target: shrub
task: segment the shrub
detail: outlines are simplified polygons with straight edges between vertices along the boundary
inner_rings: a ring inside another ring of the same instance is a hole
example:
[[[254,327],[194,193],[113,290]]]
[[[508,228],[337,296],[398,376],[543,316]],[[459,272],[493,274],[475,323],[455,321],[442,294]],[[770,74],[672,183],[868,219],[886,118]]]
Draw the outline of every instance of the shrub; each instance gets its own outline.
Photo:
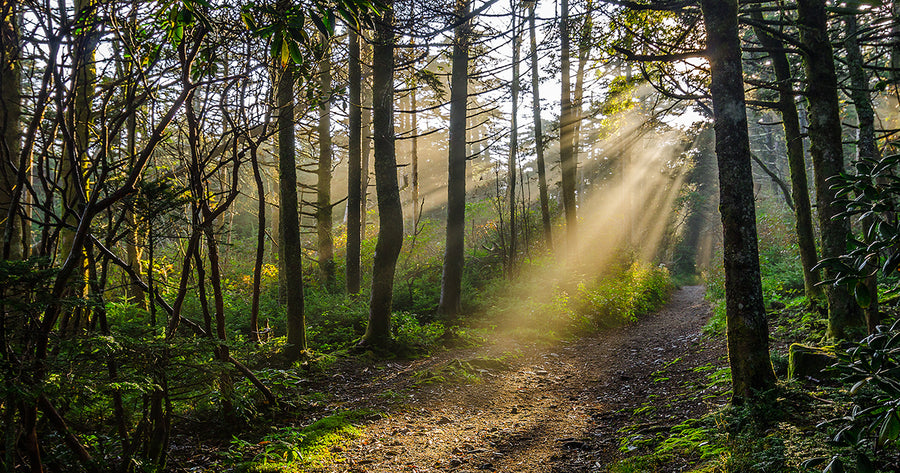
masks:
[[[823,423],[818,427],[836,426],[837,431],[831,439],[835,444],[843,448],[843,452],[833,456],[824,471],[838,472],[844,470],[844,463],[854,463],[858,471],[897,471],[900,465],[896,456],[889,458],[900,446],[900,322],[896,322],[891,328],[879,327],[877,332],[856,343],[844,353],[838,353],[838,361],[832,368],[843,374],[844,382],[853,383],[850,392],[855,396],[849,414]]]
[[[585,314],[591,317],[597,327],[610,327],[633,322],[640,316],[660,308],[664,303],[672,287],[667,270],[663,267],[658,267],[645,263],[634,262],[627,270],[597,280],[579,283],[574,301],[576,314]]]

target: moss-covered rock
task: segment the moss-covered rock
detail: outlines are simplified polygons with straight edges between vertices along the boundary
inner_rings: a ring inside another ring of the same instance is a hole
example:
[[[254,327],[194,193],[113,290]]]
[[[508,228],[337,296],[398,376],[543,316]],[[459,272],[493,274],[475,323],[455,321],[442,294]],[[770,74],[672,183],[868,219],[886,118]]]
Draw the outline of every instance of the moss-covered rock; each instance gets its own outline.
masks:
[[[788,379],[803,379],[812,378],[818,380],[829,378],[832,375],[824,369],[836,362],[836,357],[834,353],[834,347],[813,347],[795,343],[790,346],[789,351],[788,374]]]

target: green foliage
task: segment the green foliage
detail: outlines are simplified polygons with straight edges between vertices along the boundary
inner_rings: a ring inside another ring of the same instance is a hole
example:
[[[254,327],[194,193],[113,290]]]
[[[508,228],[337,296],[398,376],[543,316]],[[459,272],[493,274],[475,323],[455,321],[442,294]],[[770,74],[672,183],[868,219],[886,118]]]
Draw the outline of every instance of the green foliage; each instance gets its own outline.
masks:
[[[403,346],[413,348],[426,348],[434,345],[445,335],[445,326],[440,322],[420,322],[414,314],[407,312],[394,312],[392,315],[392,329],[394,338],[396,342]]]
[[[265,2],[249,2],[244,5],[241,12],[241,18],[245,26],[255,38],[271,39],[270,48],[270,57],[279,60],[283,67],[289,64],[304,65],[320,48],[315,36],[309,31],[316,31],[328,37],[334,35],[337,15],[354,28],[372,27],[374,15],[384,8],[377,2],[366,0],[340,0],[336,2],[315,1],[310,3],[275,5]]]
[[[790,302],[785,308],[771,314],[772,333],[775,337],[795,342],[814,345],[824,338],[827,325],[827,314],[817,306],[810,307],[805,298],[797,298]]]
[[[308,468],[320,467],[333,459],[333,448],[361,435],[361,431],[358,425],[364,420],[377,414],[370,410],[355,410],[351,411],[341,411],[319,420],[305,427],[283,427],[275,428],[258,442],[254,443],[234,437],[229,450],[223,454],[225,461],[241,470],[258,472],[267,471],[304,471]]]
[[[727,451],[725,446],[708,440],[717,435],[718,427],[709,417],[702,419],[689,419],[671,428],[671,435],[656,447],[656,454],[667,454],[677,452],[696,455],[702,460],[713,459],[722,455]]]
[[[900,321],[889,328],[881,326],[877,332],[856,343],[844,353],[838,353],[838,361],[833,367],[843,375],[843,380],[848,384],[853,383],[850,392],[856,396],[848,414],[819,425],[819,427],[837,428],[830,441],[843,448],[841,452],[831,458],[824,471],[836,472],[845,471],[845,464],[853,464],[858,472],[886,471],[898,468],[897,457],[890,457],[899,450],[900,444]]]
[[[447,382],[468,384],[480,382],[480,371],[468,361],[453,359],[439,367],[435,368],[427,369],[414,373],[413,377],[417,384],[426,384],[445,383]]]
[[[611,327],[634,322],[640,316],[651,312],[661,307],[667,299],[672,288],[667,269],[648,264],[635,262],[626,270],[620,273],[578,284],[575,299],[572,303],[576,314],[588,314],[592,323],[598,328]]]
[[[765,301],[786,301],[803,294],[804,286],[802,269],[799,258],[799,250],[794,229],[794,217],[780,202],[773,199],[764,199],[757,204],[757,224],[759,255],[763,294]]]
[[[900,234],[900,228],[893,217],[899,209],[896,197],[900,191],[900,182],[896,169],[900,159],[900,153],[877,160],[862,159],[855,162],[857,174],[853,175],[845,173],[833,178],[833,186],[837,191],[836,205],[844,211],[838,216],[851,217],[865,223],[860,235],[851,235],[848,239],[847,251],[844,255],[823,260],[817,266],[831,270],[833,276],[829,283],[846,286],[855,296],[861,307],[868,307],[874,296],[864,284],[864,280],[870,275],[881,274],[882,280],[890,278],[893,283],[893,292],[897,289],[895,276],[900,268],[900,251],[896,244]]]
[[[368,316],[368,301],[357,298],[352,298],[342,294],[331,294],[323,289],[318,291],[307,290],[305,300],[308,326],[307,332],[311,349],[320,352],[329,352],[348,347],[364,333]]]

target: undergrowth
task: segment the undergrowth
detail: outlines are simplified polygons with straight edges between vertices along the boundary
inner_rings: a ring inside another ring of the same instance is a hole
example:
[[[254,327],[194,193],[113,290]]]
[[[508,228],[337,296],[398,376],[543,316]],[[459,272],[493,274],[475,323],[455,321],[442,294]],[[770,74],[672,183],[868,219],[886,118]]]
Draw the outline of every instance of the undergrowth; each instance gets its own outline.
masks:
[[[328,464],[336,460],[334,452],[342,449],[341,445],[361,435],[360,423],[379,414],[370,410],[354,410],[352,411],[341,411],[318,420],[305,427],[284,426],[271,429],[258,440],[250,441],[236,437],[232,439],[230,448],[222,454],[225,463],[233,467],[238,471],[253,472],[299,472]]]

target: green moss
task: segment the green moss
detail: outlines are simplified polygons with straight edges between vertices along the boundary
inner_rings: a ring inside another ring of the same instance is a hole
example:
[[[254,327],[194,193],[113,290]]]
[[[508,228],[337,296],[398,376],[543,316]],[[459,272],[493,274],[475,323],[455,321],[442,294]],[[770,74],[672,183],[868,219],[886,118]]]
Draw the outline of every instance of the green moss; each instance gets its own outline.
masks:
[[[358,438],[362,433],[359,423],[364,419],[376,414],[373,410],[355,410],[353,411],[342,411],[321,419],[303,428],[289,427],[282,427],[266,435],[256,444],[235,438],[227,456],[238,470],[252,472],[298,472],[341,461],[335,454],[335,448],[354,438]],[[240,461],[251,455],[251,461]]]

